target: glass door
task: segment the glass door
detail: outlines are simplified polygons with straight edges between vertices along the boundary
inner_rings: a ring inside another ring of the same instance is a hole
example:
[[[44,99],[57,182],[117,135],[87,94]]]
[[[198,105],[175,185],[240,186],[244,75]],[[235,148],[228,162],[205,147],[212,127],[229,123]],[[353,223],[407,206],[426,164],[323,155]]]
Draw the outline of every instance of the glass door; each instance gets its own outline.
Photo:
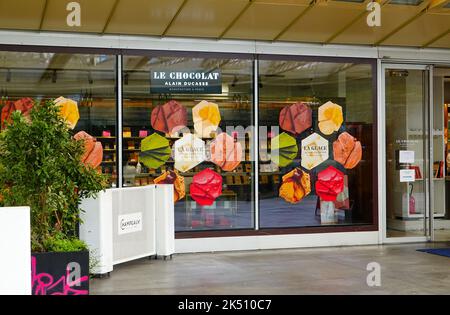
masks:
[[[450,241],[450,155],[450,143],[448,130],[450,126],[450,119],[449,114],[450,108],[450,66],[444,67],[442,66],[433,68],[433,86],[432,90],[433,106],[433,128],[434,132],[433,137],[433,146],[434,164],[440,163],[445,166],[442,172],[438,177],[433,179],[434,189],[434,214],[433,225],[434,231],[432,231],[434,241],[443,242]]]
[[[385,112],[385,126],[384,130],[385,144],[385,189],[386,203],[384,209],[384,241],[424,241],[430,238],[430,232],[428,214],[432,201],[429,197],[433,182],[430,182],[432,166],[432,143],[430,139],[430,128],[432,120],[430,116],[430,72],[426,66],[416,66],[385,64],[383,68]]]

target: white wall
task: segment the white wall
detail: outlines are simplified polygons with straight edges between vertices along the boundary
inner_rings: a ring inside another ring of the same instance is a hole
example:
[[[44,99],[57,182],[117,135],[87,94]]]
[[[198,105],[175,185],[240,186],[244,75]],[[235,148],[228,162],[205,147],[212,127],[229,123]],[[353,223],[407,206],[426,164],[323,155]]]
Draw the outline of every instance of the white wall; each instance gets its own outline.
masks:
[[[0,208],[0,251],[1,255],[0,262],[0,295],[27,295],[31,294],[31,256],[30,233],[30,211],[29,207],[18,207],[14,208]]]
[[[10,31],[2,30],[0,34],[0,44],[13,45],[27,45],[73,47],[126,49],[188,51],[228,53],[275,54],[317,56],[356,57],[367,58],[404,59],[450,63],[450,49],[378,47],[351,45],[328,45],[318,44],[237,40],[196,39],[190,38],[164,38],[144,36],[112,35],[104,35],[73,33]]]
[[[379,243],[379,234],[377,230],[372,232],[354,232],[332,233],[298,234],[274,235],[249,236],[235,237],[219,237],[201,238],[179,239],[175,240],[175,253],[211,252],[241,250],[277,249],[300,248],[338,246],[363,245],[374,245]]]

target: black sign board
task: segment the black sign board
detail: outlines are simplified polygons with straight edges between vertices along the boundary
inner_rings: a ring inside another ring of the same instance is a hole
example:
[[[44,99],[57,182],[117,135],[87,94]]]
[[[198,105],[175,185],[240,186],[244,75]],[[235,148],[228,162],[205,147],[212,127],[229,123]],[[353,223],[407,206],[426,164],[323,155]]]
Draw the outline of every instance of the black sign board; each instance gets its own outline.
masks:
[[[169,94],[222,94],[222,80],[220,71],[211,71],[207,72],[198,70],[155,70],[150,72],[151,78],[151,85],[150,92],[156,94],[166,93]]]

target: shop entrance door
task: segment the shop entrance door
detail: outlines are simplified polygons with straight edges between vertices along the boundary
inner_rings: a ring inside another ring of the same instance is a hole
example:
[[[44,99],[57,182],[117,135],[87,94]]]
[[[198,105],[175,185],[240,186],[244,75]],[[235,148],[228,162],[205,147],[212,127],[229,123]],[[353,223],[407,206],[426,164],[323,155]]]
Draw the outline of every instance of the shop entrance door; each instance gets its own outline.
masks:
[[[449,138],[450,116],[450,66],[435,66],[433,70],[433,103],[434,141],[434,149],[433,151],[435,164],[441,160],[446,167],[443,169],[444,177],[438,179],[434,179],[434,220],[433,224],[434,228],[433,240],[439,242],[446,242],[450,241],[450,142]],[[443,130],[443,136],[439,136],[442,132]]]
[[[429,216],[429,209],[433,209],[433,199],[430,194],[433,190],[433,152],[433,128],[433,122],[430,116],[430,90],[431,86],[430,77],[430,68],[426,66],[388,64],[384,64],[382,70],[384,93],[384,129],[383,127],[385,142],[384,151],[385,179],[383,195],[385,203],[383,209],[383,242],[414,242],[432,240],[432,220]]]

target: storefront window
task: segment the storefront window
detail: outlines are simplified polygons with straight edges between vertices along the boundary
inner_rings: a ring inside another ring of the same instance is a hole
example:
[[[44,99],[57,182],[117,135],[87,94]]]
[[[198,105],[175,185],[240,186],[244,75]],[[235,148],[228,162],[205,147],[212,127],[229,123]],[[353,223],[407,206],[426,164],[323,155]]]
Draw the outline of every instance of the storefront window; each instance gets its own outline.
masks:
[[[252,178],[254,173],[250,149],[251,128],[253,124],[252,85],[253,62],[247,59],[235,59],[176,57],[125,56],[123,62],[124,66],[123,81],[123,187],[168,183],[174,183],[175,217],[175,231],[221,230],[253,228],[254,222]]]
[[[123,117],[116,116],[116,57],[112,55],[45,53],[0,52],[0,85],[2,97],[0,106],[4,107],[25,97],[30,97],[40,101],[62,97],[76,101],[80,117],[74,125],[74,134],[84,131],[101,143],[103,154],[98,166],[110,179],[110,186],[115,187],[120,181],[123,187],[170,183],[174,185],[175,221],[176,232],[215,230],[254,229],[255,200],[254,187],[258,185],[259,197],[259,228],[278,228],[374,224],[376,195],[375,106],[375,63],[367,60],[322,59],[283,60],[263,56],[259,62],[259,86],[258,125],[254,122],[253,97],[253,60],[242,56],[213,58],[184,54],[176,56],[123,56]],[[259,127],[259,179],[256,184],[252,141],[255,125]],[[118,119],[123,119],[122,147],[118,148],[116,126]],[[118,149],[122,151],[122,179],[117,178]]]
[[[74,54],[58,53],[0,52],[0,82],[1,102],[0,107],[8,106],[14,108],[14,103],[24,98],[31,98],[38,102],[63,97],[75,101],[79,115],[75,113],[71,119],[74,135],[83,130],[102,144],[103,148],[103,154],[99,151],[92,152],[89,157],[98,168],[109,177],[110,186],[116,186],[117,179],[116,174],[116,143],[115,139],[116,125],[116,100],[115,89],[116,85],[115,72],[116,57],[111,55]]]
[[[260,140],[259,147],[259,185],[260,227],[265,228],[304,227],[311,226],[373,224],[375,171],[374,130],[374,83],[375,78],[374,65],[368,62],[332,62],[312,61],[260,60],[259,107]],[[267,129],[260,129],[266,125]]]

